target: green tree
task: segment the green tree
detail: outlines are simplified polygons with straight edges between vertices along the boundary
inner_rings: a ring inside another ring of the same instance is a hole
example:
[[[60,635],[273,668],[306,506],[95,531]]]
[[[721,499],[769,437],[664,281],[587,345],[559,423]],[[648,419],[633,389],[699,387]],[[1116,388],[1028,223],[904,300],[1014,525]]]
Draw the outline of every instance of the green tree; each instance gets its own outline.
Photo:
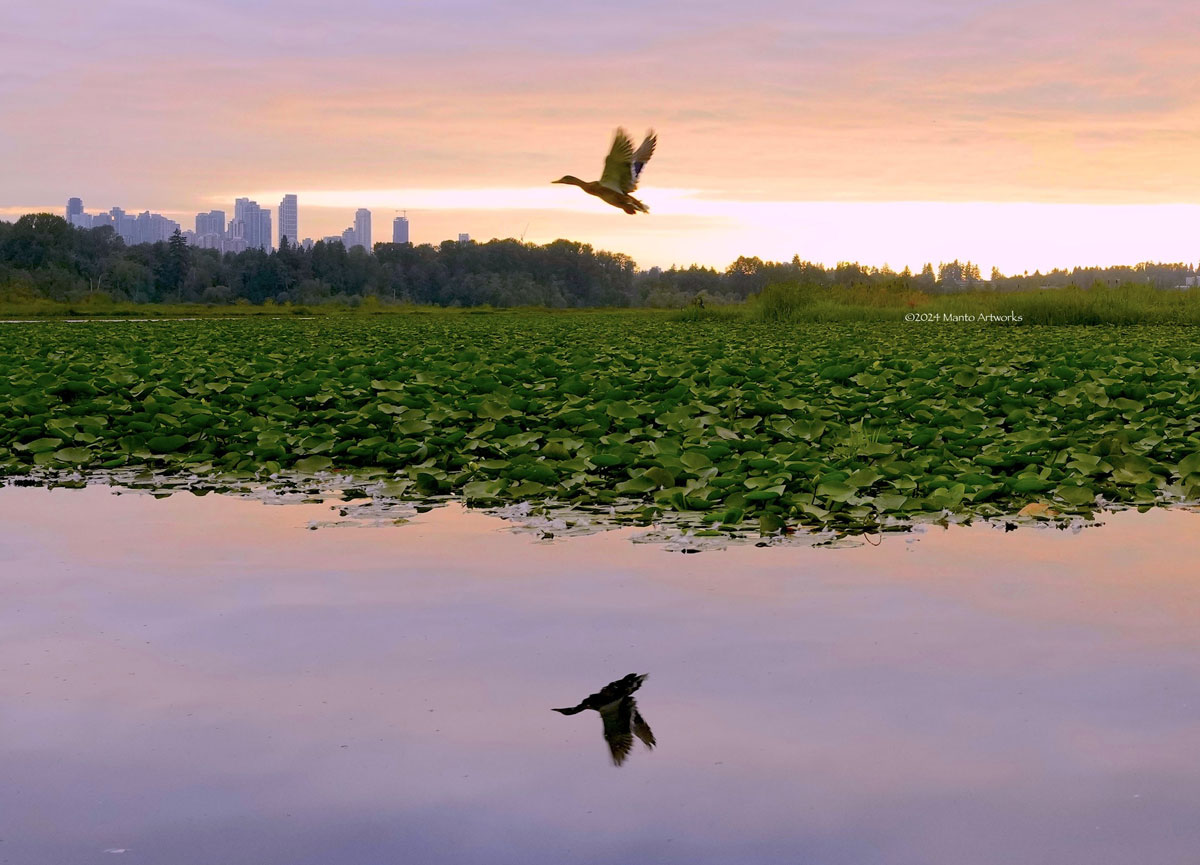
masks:
[[[177,228],[167,242],[166,253],[162,261],[160,270],[159,287],[161,293],[171,295],[177,298],[182,297],[184,281],[191,267],[190,252],[187,242]]]

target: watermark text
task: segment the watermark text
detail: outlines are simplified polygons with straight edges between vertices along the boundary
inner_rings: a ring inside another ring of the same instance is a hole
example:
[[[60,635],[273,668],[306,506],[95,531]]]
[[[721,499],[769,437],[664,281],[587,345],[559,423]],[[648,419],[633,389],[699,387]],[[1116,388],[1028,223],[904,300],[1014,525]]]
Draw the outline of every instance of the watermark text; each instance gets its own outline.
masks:
[[[1023,321],[1023,316],[1016,314],[1014,310],[1006,314],[984,313],[975,314],[965,313],[930,313],[910,312],[905,315],[905,322],[930,322],[944,324],[988,324],[1019,323]]]

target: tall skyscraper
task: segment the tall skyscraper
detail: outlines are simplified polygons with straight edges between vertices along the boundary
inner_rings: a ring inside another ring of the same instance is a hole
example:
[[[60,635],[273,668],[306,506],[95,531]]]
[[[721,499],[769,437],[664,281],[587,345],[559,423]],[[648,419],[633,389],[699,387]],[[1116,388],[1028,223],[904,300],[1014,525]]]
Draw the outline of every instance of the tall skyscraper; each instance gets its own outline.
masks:
[[[470,242],[470,237],[468,233],[458,233],[458,244],[464,244]]]
[[[234,220],[242,224],[243,234],[245,228],[247,211],[252,203],[248,198],[235,198]],[[231,233],[233,233],[233,227],[231,223],[230,228]],[[257,204],[253,203],[254,207],[257,208]]]
[[[395,244],[403,244],[409,242],[409,224],[406,216],[397,216],[393,222],[393,237],[392,242]]]
[[[354,232],[357,243],[363,246],[367,251],[371,251],[372,247],[372,237],[371,214],[369,209],[361,208],[356,211],[355,217]]]
[[[246,241],[247,248],[257,248],[270,252],[273,246],[270,211],[262,208],[255,202],[245,198],[237,198],[235,202],[235,220],[242,222],[242,235]]]
[[[286,237],[290,246],[294,247],[298,245],[299,240],[298,229],[298,203],[296,194],[288,194],[283,197],[279,207],[279,236],[282,244],[282,238]]]
[[[259,225],[258,232],[263,244],[261,248],[268,252],[273,249],[272,230],[272,217],[271,212],[267,209],[260,209],[259,214]]]

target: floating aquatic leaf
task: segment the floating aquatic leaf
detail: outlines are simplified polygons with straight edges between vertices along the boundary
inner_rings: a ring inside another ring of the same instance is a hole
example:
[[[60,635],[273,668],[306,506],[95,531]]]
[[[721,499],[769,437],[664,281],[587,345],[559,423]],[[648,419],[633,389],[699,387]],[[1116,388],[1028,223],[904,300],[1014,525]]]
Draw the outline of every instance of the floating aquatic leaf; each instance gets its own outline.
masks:
[[[1040,518],[1050,518],[1057,516],[1058,512],[1048,503],[1042,502],[1033,502],[1022,507],[1018,512],[1018,516],[1022,516]]]
[[[296,471],[309,474],[326,471],[332,468],[333,463],[330,458],[318,455],[314,455],[296,461],[293,467]]]
[[[1032,500],[1048,499],[1064,514],[1089,514],[1099,502],[1136,505],[1200,499],[1200,399],[1193,386],[1200,359],[1187,330],[1132,327],[1084,341],[1074,328],[928,329],[889,325],[806,325],[785,329],[733,321],[701,328],[638,312],[593,315],[409,316],[377,320],[145,322],[131,342],[128,324],[0,326],[0,473],[87,472],[153,466],[157,472],[236,481],[247,478],[338,471],[389,482],[395,495],[419,498],[458,495],[475,502],[559,502],[600,509],[628,507],[629,519],[654,520],[664,511],[706,527],[756,525],[766,513],[788,525],[851,532],[872,528],[878,520],[920,520],[943,514],[1014,514]]]
[[[1063,485],[1056,488],[1055,495],[1071,505],[1081,506],[1095,503],[1096,493],[1090,488],[1085,486],[1069,485]]]
[[[186,445],[188,440],[186,436],[178,435],[153,436],[147,440],[146,445],[152,453],[159,454],[175,453]]]
[[[85,448],[80,448],[73,447],[69,448],[63,448],[54,452],[54,460],[62,463],[79,464],[84,464],[90,462],[93,456],[91,452]]]

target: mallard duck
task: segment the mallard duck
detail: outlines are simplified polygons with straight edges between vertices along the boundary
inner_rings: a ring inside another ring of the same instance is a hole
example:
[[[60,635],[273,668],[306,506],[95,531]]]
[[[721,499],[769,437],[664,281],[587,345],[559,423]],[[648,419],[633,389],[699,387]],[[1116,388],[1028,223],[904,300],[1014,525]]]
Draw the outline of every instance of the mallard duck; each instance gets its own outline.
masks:
[[[623,129],[617,128],[610,152],[606,159],[602,176],[599,181],[587,182],[569,175],[552,182],[579,186],[585,191],[630,214],[639,212],[648,213],[650,208],[629,194],[636,190],[641,172],[653,154],[656,144],[656,134],[650,130],[640,147],[634,152],[632,141]]]
[[[621,766],[632,748],[634,735],[652,750],[656,743],[653,733],[638,709],[632,694],[641,687],[648,674],[629,674],[605,686],[598,692],[590,695],[574,707],[552,709],[564,715],[573,715],[588,709],[597,710],[602,719],[604,738],[609,747],[613,763],[617,766]]]

